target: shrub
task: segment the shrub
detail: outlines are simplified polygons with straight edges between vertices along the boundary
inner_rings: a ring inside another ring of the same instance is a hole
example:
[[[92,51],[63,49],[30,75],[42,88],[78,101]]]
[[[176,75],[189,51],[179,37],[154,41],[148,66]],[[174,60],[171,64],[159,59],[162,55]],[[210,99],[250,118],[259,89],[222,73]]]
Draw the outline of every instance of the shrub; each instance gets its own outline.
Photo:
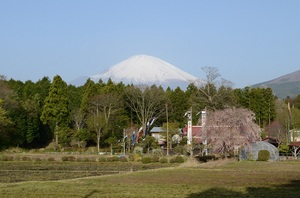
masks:
[[[159,156],[155,155],[154,154],[151,158],[151,162],[159,162]]]
[[[128,159],[124,156],[120,156],[119,159],[119,161],[124,162],[128,162]]]
[[[64,156],[60,159],[63,161],[68,161],[68,157],[66,156]]]
[[[15,159],[11,156],[1,155],[0,157],[0,161],[12,161]]]
[[[157,149],[152,149],[152,154],[155,155],[161,156],[162,154],[162,150],[159,148],[155,148]]]
[[[216,159],[215,155],[209,155],[205,156],[202,156],[194,157],[201,162],[206,162],[211,161]]]
[[[130,161],[134,161],[137,162],[141,161],[141,154],[129,154],[128,157],[129,162]]]
[[[55,143],[56,142],[52,142],[44,149],[47,151],[58,151],[60,147],[60,146]]]
[[[68,156],[67,158],[68,160],[66,161],[75,161],[77,159],[73,156]]]
[[[32,161],[38,162],[42,161],[41,158],[37,157],[32,159],[34,160]]]
[[[20,156],[15,156],[14,159],[14,161],[20,161],[21,160]]]
[[[128,157],[129,162],[130,161],[134,161],[134,155],[133,154],[129,154]]]
[[[8,161],[13,161],[14,159],[14,157],[12,156],[8,156],[8,160],[7,158]]]
[[[163,157],[159,159],[159,162],[162,163],[168,163],[168,159],[165,157]]]
[[[141,158],[143,159],[141,160],[143,164],[146,164],[151,163],[151,157],[149,156],[145,156]]]
[[[62,161],[74,161],[77,159],[73,156],[64,156],[60,159],[62,159]]]
[[[184,150],[185,150],[184,146],[179,145],[177,146],[172,150],[177,154],[184,154]]]
[[[137,147],[139,146],[135,147],[133,153],[136,154],[143,154],[143,148],[141,147]]]
[[[50,157],[46,160],[50,162],[52,161],[54,161],[56,160],[52,157]]]
[[[88,158],[81,158],[81,162],[90,162],[90,159]]]
[[[103,156],[100,157],[96,159],[98,160],[96,161],[101,162],[107,162],[107,158]]]
[[[270,152],[267,150],[259,150],[258,155],[258,159],[256,160],[261,161],[268,161],[270,158]]]
[[[119,158],[116,156],[110,156],[112,157],[107,157],[107,161],[110,162],[115,162],[119,161]]]
[[[31,158],[27,157],[28,156],[23,156],[22,158],[21,156],[21,161],[31,161]]]
[[[0,157],[0,161],[8,161],[8,156],[2,155]]]
[[[82,162],[83,160],[83,158],[76,158],[76,162]]]
[[[184,158],[182,156],[178,155],[170,159],[170,163],[183,163],[184,162]]]

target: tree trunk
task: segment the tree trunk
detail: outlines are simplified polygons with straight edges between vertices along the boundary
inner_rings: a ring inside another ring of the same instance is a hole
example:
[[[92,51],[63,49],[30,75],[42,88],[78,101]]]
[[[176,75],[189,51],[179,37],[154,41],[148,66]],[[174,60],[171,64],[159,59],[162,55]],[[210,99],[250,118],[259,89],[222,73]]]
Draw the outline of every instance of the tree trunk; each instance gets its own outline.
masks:
[[[58,146],[58,124],[56,121],[55,134],[55,138],[56,146]]]
[[[110,146],[111,148],[111,157],[113,154],[113,144],[111,142]]]
[[[101,129],[98,129],[97,139],[97,143],[98,153],[100,152],[100,141]]]

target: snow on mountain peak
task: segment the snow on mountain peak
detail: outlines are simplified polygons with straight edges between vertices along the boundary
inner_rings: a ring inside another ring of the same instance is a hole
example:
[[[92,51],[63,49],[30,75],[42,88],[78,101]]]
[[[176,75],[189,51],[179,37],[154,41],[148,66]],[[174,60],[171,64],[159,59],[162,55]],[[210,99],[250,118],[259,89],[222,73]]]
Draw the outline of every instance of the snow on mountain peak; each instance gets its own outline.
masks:
[[[92,80],[97,81],[101,79],[106,82],[109,78],[116,83],[121,82],[125,84],[132,84],[136,85],[141,84],[154,85],[152,84],[160,85],[164,87],[170,86],[174,88],[178,86],[181,87],[184,83],[186,87],[189,83],[199,81],[198,78],[188,73],[183,71],[176,67],[158,58],[152,56],[144,55],[135,55],[117,64],[112,66],[102,73],[91,76],[90,77]]]

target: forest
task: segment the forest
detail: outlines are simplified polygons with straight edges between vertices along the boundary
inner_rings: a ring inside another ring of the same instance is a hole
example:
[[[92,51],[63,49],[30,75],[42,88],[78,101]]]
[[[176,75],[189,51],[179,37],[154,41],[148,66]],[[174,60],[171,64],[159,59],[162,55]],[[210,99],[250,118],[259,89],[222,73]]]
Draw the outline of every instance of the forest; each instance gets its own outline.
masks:
[[[115,84],[112,80],[95,82],[88,78],[83,86],[77,87],[67,83],[57,74],[52,80],[45,76],[36,82],[28,81],[24,82],[12,79],[7,80],[5,76],[0,76],[0,149],[5,149],[11,147],[19,147],[27,149],[42,148],[52,145],[54,150],[63,147],[67,148],[71,147],[82,148],[89,146],[96,146],[100,150],[116,143],[125,137],[131,137],[132,133],[142,127],[147,134],[147,124],[155,118],[154,126],[164,126],[167,121],[171,129],[185,127],[187,120],[183,116],[187,110],[193,109],[193,125],[199,124],[200,117],[196,113],[203,110],[211,111],[222,110],[232,107],[248,109],[254,113],[256,124],[260,126],[263,131],[261,135],[275,138],[284,143],[288,142],[287,133],[289,129],[300,128],[300,94],[295,98],[288,97],[284,100],[277,99],[270,88],[254,88],[246,87],[242,89],[234,89],[230,82],[219,80],[220,76],[216,70],[208,70],[206,84],[198,86],[192,83],[184,90],[178,87],[173,90],[169,88],[165,89],[155,86],[142,86],[126,85],[122,83]]]

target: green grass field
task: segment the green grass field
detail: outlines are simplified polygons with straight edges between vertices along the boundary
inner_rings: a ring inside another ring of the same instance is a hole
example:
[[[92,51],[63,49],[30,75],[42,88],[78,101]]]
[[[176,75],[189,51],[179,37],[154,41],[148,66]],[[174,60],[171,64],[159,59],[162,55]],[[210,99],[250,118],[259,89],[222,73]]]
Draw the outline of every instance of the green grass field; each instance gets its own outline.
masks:
[[[240,162],[216,161],[201,164],[195,163],[190,163],[179,165],[175,167],[167,167],[156,169],[150,169],[143,165],[136,171],[122,171],[115,174],[98,176],[100,175],[91,176],[87,173],[94,171],[87,168],[83,170],[78,168],[79,173],[86,170],[86,174],[77,174],[75,167],[83,167],[84,164],[89,167],[87,163],[77,162],[66,163],[66,168],[61,171],[63,176],[58,178],[73,178],[71,179],[66,179],[47,181],[54,178],[47,176],[46,172],[54,168],[43,170],[45,174],[42,179],[34,175],[36,170],[31,169],[37,163],[26,164],[24,171],[28,174],[26,181],[19,182],[4,180],[0,183],[0,197],[74,197],[148,197],[184,197],[188,198],[203,197],[285,197],[300,197],[300,161],[272,162]],[[129,163],[117,162],[119,163],[107,163],[99,164],[99,170],[104,170],[100,166],[115,166],[116,170],[123,170]],[[5,163],[10,163],[9,167],[22,162],[2,162],[1,167],[5,166]],[[18,171],[11,171],[11,175],[18,174]],[[3,167],[0,172],[6,172]],[[20,174],[25,174],[20,170]]]

